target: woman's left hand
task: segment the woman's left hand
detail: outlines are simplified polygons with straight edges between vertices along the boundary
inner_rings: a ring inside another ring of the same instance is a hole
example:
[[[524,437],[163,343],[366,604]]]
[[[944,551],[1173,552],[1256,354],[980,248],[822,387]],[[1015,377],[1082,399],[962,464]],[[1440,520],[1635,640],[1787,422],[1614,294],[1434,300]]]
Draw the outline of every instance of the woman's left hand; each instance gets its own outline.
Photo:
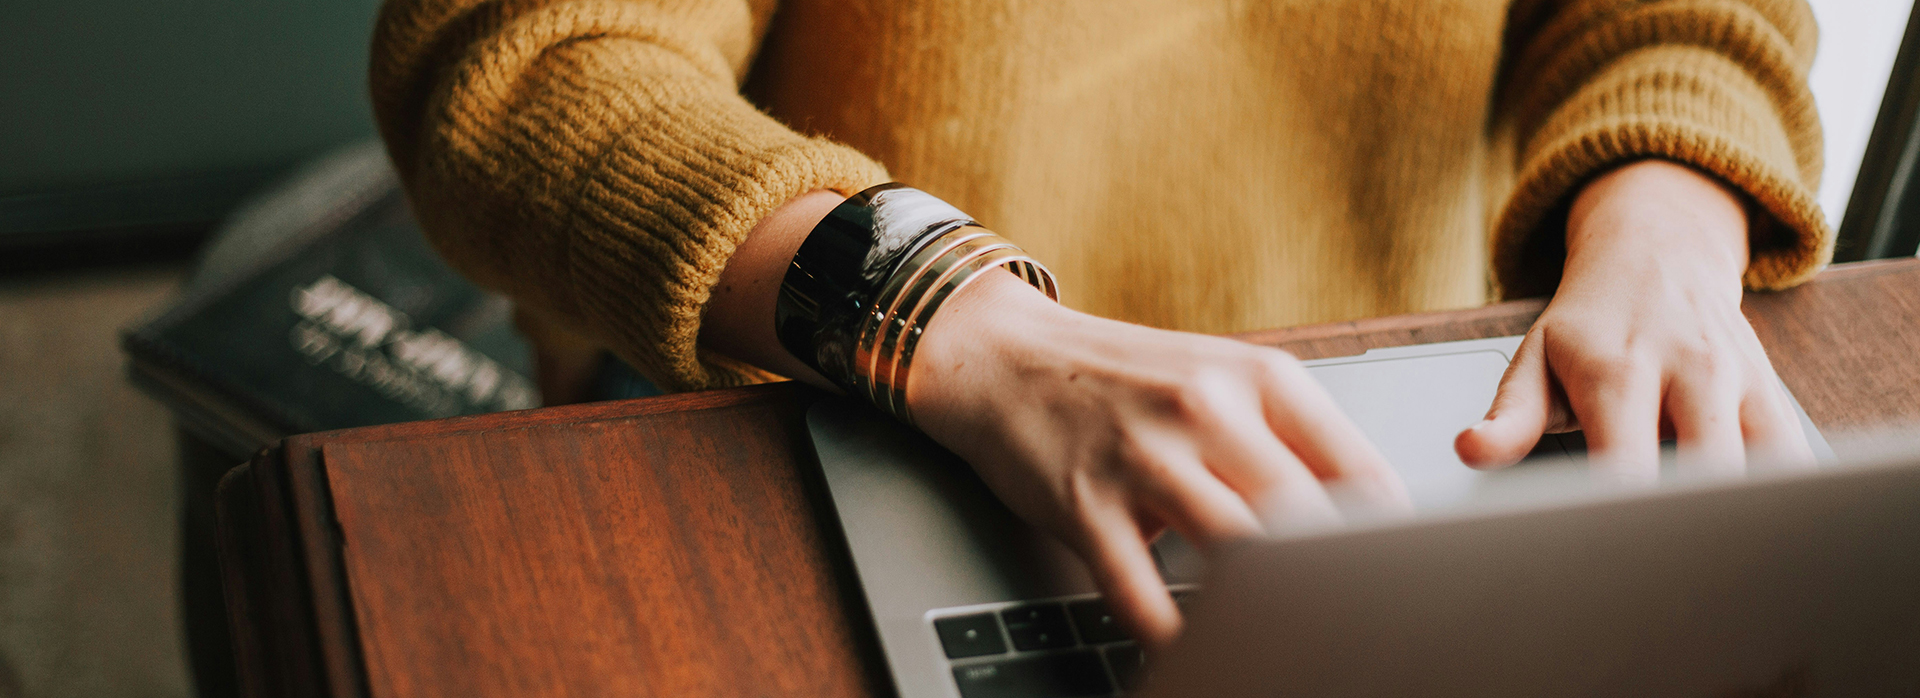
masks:
[[[1749,258],[1748,223],[1739,198],[1717,182],[1682,165],[1649,160],[1622,167],[1595,180],[1577,196],[1568,218],[1566,267],[1556,295],[1526,336],[1509,367],[1486,418],[1458,435],[1455,446],[1463,461],[1478,468],[1504,467],[1523,459],[1543,433],[1583,429],[1593,466],[1634,482],[1658,479],[1659,440],[1668,434],[1677,441],[1681,467],[1739,473],[1749,459],[1810,462],[1812,455],[1797,419],[1754,332],[1740,310],[1743,274]]]

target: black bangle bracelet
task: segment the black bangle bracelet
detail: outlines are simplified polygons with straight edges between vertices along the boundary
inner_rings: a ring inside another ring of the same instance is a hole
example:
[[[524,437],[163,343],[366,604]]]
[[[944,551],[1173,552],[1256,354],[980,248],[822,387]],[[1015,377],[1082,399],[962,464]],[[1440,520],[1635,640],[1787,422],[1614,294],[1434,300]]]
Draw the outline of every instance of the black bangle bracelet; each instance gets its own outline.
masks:
[[[868,188],[837,206],[817,225],[795,255],[783,279],[775,311],[775,332],[784,348],[795,357],[853,395],[859,393],[853,363],[861,326],[875,311],[874,304],[881,288],[901,263],[929,241],[955,229],[975,224],[967,215],[935,197],[897,182]]]

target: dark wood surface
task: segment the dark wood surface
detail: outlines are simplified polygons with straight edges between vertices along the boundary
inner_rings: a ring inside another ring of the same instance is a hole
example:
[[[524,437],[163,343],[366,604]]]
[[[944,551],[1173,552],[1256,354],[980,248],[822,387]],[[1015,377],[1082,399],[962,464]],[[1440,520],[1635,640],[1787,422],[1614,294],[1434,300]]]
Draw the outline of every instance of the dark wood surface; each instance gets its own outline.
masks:
[[[374,696],[852,696],[888,693],[887,679],[806,436],[802,412],[815,393],[790,383],[748,388],[296,436],[235,471],[222,485],[223,555],[246,686],[257,695]],[[1920,261],[1839,266],[1794,292],[1750,296],[1747,311],[1780,372],[1819,426],[1830,434],[1920,420]],[[1476,309],[1261,332],[1242,337],[1311,358],[1350,355],[1372,348],[1523,333],[1544,306],[1537,300]]]

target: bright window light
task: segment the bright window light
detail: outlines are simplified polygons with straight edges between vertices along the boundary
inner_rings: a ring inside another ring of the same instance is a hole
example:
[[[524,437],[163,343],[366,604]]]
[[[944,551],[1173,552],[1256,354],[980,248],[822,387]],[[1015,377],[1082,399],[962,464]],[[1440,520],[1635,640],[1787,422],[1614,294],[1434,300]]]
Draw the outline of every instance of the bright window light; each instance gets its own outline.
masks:
[[[1822,31],[1810,80],[1825,132],[1826,162],[1819,200],[1829,221],[1837,228],[1846,208],[1914,0],[1809,0]]]

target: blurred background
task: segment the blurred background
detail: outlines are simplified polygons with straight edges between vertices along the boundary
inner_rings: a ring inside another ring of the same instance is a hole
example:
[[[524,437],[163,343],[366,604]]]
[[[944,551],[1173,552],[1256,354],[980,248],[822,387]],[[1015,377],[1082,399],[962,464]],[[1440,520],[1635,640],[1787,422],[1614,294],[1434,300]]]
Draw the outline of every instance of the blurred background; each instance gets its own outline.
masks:
[[[395,225],[391,176],[383,174],[365,91],[365,54],[377,0],[295,3],[254,1],[25,0],[0,5],[0,696],[186,696],[195,693],[185,646],[181,557],[183,491],[208,482],[181,465],[196,458],[222,469],[243,459],[249,446],[279,433],[351,424],[344,412],[282,405],[265,422],[231,418],[234,404],[259,409],[261,397],[238,390],[191,391],[190,360],[194,321],[229,308],[242,292],[287,298],[285,289],[261,284],[294,283],[312,299],[363,291],[418,329],[441,328],[505,376],[489,404],[451,404],[400,392],[342,386],[342,405],[391,404],[384,420],[510,407],[527,402],[511,379],[525,372],[525,349],[497,336],[506,322],[501,304],[467,288],[421,296],[429,280],[441,290],[455,284],[432,269],[369,269],[344,252],[316,263],[308,252],[351,244],[328,236],[348,218],[369,230]],[[1904,224],[1915,154],[1913,60],[1904,58],[1888,92],[1912,9],[1912,0],[1811,0],[1824,30],[1812,77],[1827,136],[1827,169],[1820,200],[1848,243],[1843,260],[1912,253],[1916,225]],[[300,366],[318,366],[343,348],[322,332]],[[316,200],[298,193],[344,181],[361,183],[353,195]],[[240,204],[278,187],[279,199],[238,212]],[[281,308],[296,330],[324,325]]]

